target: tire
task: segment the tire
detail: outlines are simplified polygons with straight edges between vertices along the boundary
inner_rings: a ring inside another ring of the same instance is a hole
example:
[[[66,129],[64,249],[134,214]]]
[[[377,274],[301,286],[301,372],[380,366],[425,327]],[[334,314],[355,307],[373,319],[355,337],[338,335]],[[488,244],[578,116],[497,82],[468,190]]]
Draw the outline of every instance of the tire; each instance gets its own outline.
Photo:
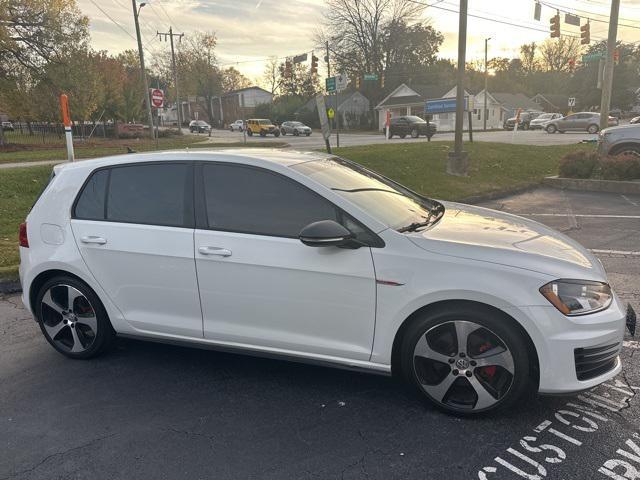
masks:
[[[589,125],[587,129],[587,133],[592,134],[594,134],[598,132],[599,130],[599,126],[594,124],[590,125]]]
[[[249,136],[253,136],[253,131],[251,129],[247,129],[247,133]]]
[[[399,135],[401,139],[402,139],[406,138],[406,134],[401,134]]]
[[[281,129],[280,132],[282,136],[286,136],[286,131],[285,129]]]
[[[410,133],[411,138],[415,138],[414,139],[419,137],[419,133],[417,129],[412,129]]]
[[[612,149],[609,154],[613,156],[624,155],[630,155],[640,157],[640,145],[634,145],[630,146],[624,146],[617,148]]]
[[[37,294],[34,306],[35,315],[42,332],[49,344],[60,353],[72,359],[86,359],[95,357],[107,351],[112,345],[115,337],[115,333],[102,303],[94,291],[83,282],[69,276],[61,275],[53,278],[44,283]],[[71,295],[75,297],[69,306],[69,300]]]
[[[308,132],[305,134],[308,138],[311,134],[311,132]]]
[[[233,127],[230,127],[229,129],[232,133],[234,131]]]
[[[261,130],[259,134],[260,134],[261,137],[266,137],[267,133],[263,130]]]
[[[274,135],[276,138],[280,136],[280,132],[279,130],[275,130]]]
[[[556,133],[558,130],[556,126],[552,124],[553,125],[548,125],[546,128],[547,133],[552,134]]]
[[[298,136],[300,135],[299,131],[294,129],[293,134],[294,136]]]
[[[402,338],[400,356],[401,372],[405,380],[438,408],[448,413],[461,416],[470,416],[508,407],[521,398],[530,386],[530,360],[526,342],[509,317],[492,309],[474,304],[440,308],[417,316],[407,328]],[[461,350],[457,342],[458,332],[468,335]]]

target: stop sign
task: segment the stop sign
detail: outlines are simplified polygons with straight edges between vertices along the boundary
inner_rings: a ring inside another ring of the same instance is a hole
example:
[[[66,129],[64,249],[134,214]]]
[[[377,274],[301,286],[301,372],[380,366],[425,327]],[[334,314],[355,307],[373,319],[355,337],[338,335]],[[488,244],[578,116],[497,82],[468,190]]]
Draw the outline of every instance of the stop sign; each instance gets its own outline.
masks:
[[[155,108],[162,108],[164,103],[164,93],[162,90],[158,89],[151,89],[151,105]]]

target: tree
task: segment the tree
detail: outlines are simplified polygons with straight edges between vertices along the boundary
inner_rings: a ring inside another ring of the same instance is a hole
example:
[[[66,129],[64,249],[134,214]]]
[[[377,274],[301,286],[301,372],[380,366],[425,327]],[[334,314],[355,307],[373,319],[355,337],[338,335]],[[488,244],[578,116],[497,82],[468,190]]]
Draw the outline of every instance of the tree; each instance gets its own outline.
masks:
[[[252,82],[234,67],[230,67],[221,71],[221,84],[222,92],[224,93],[244,88],[249,88],[252,84]]]
[[[276,56],[270,57],[265,65],[265,67],[262,79],[265,85],[267,90],[271,92],[274,96],[277,94],[281,84],[281,72],[280,68],[281,64]]]
[[[538,60],[536,56],[537,52],[537,46],[535,42],[530,43],[521,45],[520,50],[520,60],[522,68],[523,73],[527,75],[539,69],[539,64]]]
[[[542,68],[549,72],[571,72],[570,60],[575,59],[580,55],[582,49],[579,38],[573,37],[562,36],[557,39],[547,39],[540,48],[541,60],[541,64]]]
[[[16,63],[35,71],[39,70],[43,64],[55,61],[71,48],[78,48],[84,46],[88,38],[88,18],[81,14],[74,0],[0,0],[0,73],[13,69]]]

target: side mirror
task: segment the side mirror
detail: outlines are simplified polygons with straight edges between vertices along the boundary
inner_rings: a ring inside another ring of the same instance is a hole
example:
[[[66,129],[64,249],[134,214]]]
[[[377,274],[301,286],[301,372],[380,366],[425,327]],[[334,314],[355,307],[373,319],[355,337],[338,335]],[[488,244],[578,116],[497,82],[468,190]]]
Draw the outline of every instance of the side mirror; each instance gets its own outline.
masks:
[[[353,242],[354,235],[342,225],[332,220],[321,220],[323,221],[313,222],[302,229],[299,236],[300,241],[307,246],[316,247],[336,246],[341,247],[350,247]]]

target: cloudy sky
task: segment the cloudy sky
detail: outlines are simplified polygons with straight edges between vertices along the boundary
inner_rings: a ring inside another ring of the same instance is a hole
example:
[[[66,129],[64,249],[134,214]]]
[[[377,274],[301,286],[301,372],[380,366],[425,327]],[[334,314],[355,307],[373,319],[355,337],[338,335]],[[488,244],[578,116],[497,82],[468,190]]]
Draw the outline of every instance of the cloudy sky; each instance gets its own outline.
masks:
[[[168,43],[160,42],[155,36],[156,31],[167,31],[170,24],[178,32],[188,33],[198,30],[215,32],[218,39],[217,55],[220,65],[233,65],[253,80],[259,80],[263,71],[265,58],[274,55],[282,57],[310,51],[315,47],[313,36],[323,22],[324,0],[147,0],[147,4],[141,11],[140,18],[144,44],[149,56],[169,48]],[[552,7],[573,11],[580,15],[592,18],[591,29],[592,40],[607,37],[609,0],[542,0],[542,18],[540,22],[533,20],[534,0],[470,0],[468,26],[467,60],[481,59],[484,55],[484,39],[491,36],[489,56],[517,56],[520,44],[533,41],[540,42],[548,38],[549,18],[556,13]],[[81,9],[90,19],[93,47],[115,53],[136,47],[131,2],[127,0],[77,0]],[[440,54],[443,58],[456,58],[457,52],[458,0],[420,0],[433,6],[425,9],[424,18],[446,36]],[[619,27],[619,38],[629,42],[640,42],[640,0],[622,0],[620,23],[637,26],[639,28]],[[562,23],[562,31],[579,34],[579,28]],[[511,26],[506,23],[516,23],[522,27]]]

